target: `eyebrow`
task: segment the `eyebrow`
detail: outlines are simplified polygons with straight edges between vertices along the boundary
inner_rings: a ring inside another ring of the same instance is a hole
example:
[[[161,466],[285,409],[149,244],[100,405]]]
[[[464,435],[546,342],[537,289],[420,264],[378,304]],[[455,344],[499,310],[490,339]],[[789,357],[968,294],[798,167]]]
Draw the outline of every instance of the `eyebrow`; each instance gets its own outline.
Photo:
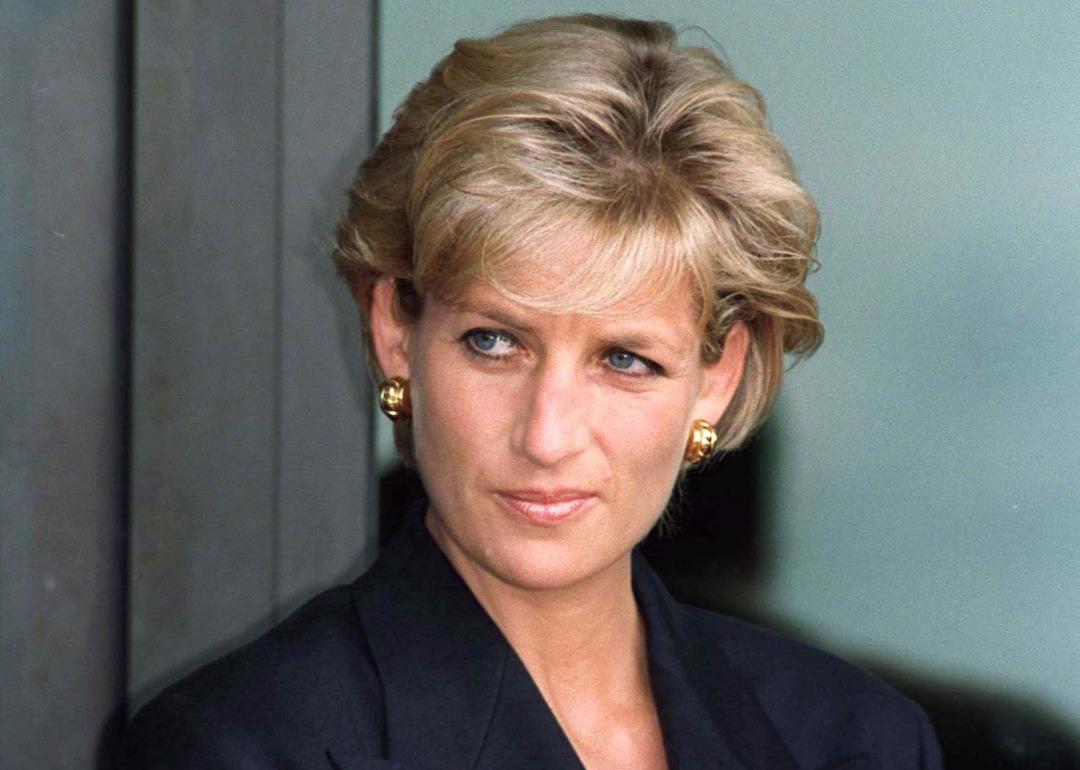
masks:
[[[535,327],[509,313],[503,311],[493,307],[479,304],[465,300],[453,304],[459,311],[472,313],[486,317],[498,323],[529,333],[535,332]]]
[[[613,347],[623,348],[631,351],[636,350],[661,348],[681,357],[685,353],[684,349],[672,344],[662,337],[656,335],[631,333],[629,334],[616,334],[608,339],[608,344]]]
[[[605,346],[626,349],[631,351],[636,350],[662,348],[678,356],[686,355],[685,349],[671,343],[662,336],[645,332],[632,331],[627,333],[615,333],[602,336]],[[497,308],[465,300],[454,304],[460,311],[472,313],[483,316],[503,325],[525,333],[536,333],[536,327],[510,313]]]

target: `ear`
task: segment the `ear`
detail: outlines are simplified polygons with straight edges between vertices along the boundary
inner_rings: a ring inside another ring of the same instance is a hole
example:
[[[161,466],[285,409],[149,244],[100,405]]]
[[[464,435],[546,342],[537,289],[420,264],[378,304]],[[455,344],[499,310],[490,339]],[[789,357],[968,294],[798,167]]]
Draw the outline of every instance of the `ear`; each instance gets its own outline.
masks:
[[[738,322],[728,332],[725,338],[720,359],[706,367],[701,393],[694,410],[694,419],[704,419],[714,425],[718,422],[734,397],[742,378],[750,342],[750,334],[744,322]]]
[[[385,377],[409,378],[408,347],[410,328],[394,311],[396,289],[392,278],[383,278],[378,280],[373,288],[369,319],[370,328],[376,361]]]

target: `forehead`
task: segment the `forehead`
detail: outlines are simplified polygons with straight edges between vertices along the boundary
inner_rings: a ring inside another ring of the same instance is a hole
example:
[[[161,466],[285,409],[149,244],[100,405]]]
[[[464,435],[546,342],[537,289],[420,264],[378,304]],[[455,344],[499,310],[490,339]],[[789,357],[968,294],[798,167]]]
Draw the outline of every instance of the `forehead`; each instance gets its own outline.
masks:
[[[515,282],[508,285],[480,279],[470,280],[458,295],[445,300],[446,304],[458,310],[469,311],[489,309],[530,316],[618,322],[630,322],[636,319],[682,323],[692,327],[695,318],[693,293],[688,280],[682,280],[662,291],[653,289],[646,281],[635,291],[612,302],[583,307],[570,302],[564,308],[549,300],[551,294],[536,286],[525,288]]]
[[[486,243],[461,260],[464,268],[449,271],[420,289],[447,302],[462,302],[466,291],[478,280],[503,297],[528,309],[559,315],[576,314],[610,318],[644,312],[670,299],[692,308],[700,318],[702,287],[694,263],[683,250],[639,228],[627,227],[604,232],[593,226],[565,222],[556,218],[528,233],[521,234],[511,243]]]

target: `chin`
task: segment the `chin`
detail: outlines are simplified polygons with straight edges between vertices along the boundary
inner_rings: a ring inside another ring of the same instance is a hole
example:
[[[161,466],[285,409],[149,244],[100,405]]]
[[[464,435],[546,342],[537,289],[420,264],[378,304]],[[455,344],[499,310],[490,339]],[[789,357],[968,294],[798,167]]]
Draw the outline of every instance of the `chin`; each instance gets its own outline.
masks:
[[[608,573],[626,560],[637,541],[629,530],[611,526],[614,515],[606,501],[600,500],[559,522],[537,523],[502,503],[494,495],[471,498],[451,507],[455,511],[470,511],[473,515],[462,517],[440,515],[438,507],[432,508],[433,522],[443,534],[444,548],[460,572],[480,571],[506,585],[523,590],[541,591],[567,588]]]
[[[594,541],[583,545],[576,542],[557,539],[531,540],[514,538],[515,542],[502,543],[492,554],[487,568],[504,582],[525,590],[555,590],[569,587],[587,580],[611,568],[630,553],[628,548],[626,552],[603,553]]]

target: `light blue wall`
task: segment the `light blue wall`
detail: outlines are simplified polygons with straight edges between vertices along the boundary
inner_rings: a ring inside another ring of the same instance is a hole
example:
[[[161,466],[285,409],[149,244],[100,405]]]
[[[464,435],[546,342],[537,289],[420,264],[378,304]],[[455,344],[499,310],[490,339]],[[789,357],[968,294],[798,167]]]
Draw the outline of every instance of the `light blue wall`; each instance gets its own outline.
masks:
[[[737,72],[765,93],[776,130],[789,147],[824,216],[820,272],[812,280],[829,332],[817,357],[794,368],[772,432],[775,449],[770,496],[772,564],[759,601],[834,650],[892,661],[913,670],[1029,696],[1080,725],[1080,15],[1074,2],[893,3],[701,1],[595,3],[587,9],[665,18],[679,25],[700,25],[720,43]],[[578,2],[391,1],[383,3],[381,22],[381,121],[459,36],[485,34],[522,16],[583,10]]]

